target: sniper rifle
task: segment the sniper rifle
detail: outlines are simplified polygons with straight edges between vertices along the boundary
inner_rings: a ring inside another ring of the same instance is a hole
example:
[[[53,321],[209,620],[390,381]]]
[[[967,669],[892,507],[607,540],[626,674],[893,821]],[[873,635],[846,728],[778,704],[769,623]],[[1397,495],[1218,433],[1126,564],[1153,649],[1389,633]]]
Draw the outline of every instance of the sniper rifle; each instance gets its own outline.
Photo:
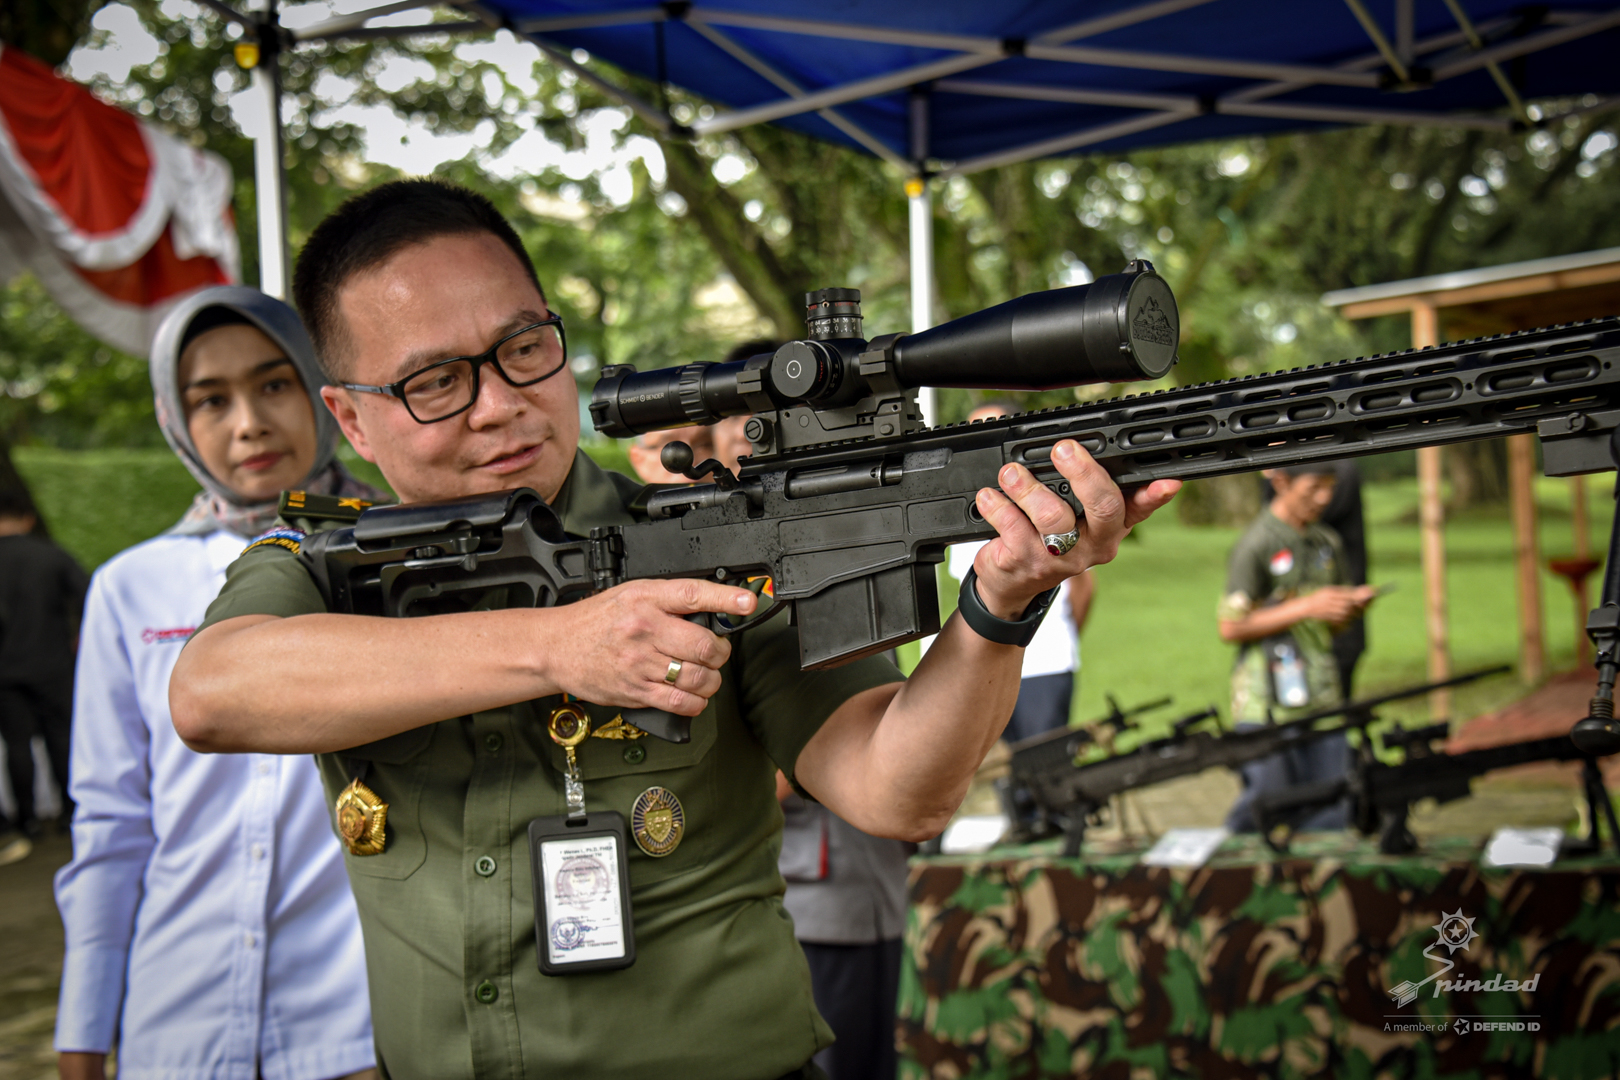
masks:
[[[1176,721],[1169,735],[1097,761],[1075,764],[1075,757],[1085,748],[1074,732],[1060,732],[1015,744],[1002,800],[1022,839],[1037,839],[1063,833],[1066,855],[1079,855],[1085,830],[1114,797],[1142,787],[1197,774],[1214,767],[1237,767],[1345,730],[1362,729],[1378,720],[1373,710],[1388,703],[1464,684],[1509,670],[1501,666],[1318,710],[1292,720],[1227,731],[1218,729],[1218,712],[1212,707]],[[1218,731],[1194,730],[1201,722],[1214,718]],[[1318,729],[1319,721],[1343,717],[1341,724]],[[1573,742],[1563,739],[1574,755]]]
[[[1473,779],[1501,768],[1542,761],[1582,761],[1584,795],[1589,809],[1589,835],[1564,847],[1592,854],[1600,850],[1599,817],[1605,818],[1616,847],[1620,852],[1620,829],[1595,756],[1580,749],[1568,734],[1455,753],[1436,751],[1431,744],[1449,736],[1449,725],[1442,723],[1418,729],[1385,733],[1384,746],[1404,750],[1405,760],[1395,764],[1383,763],[1369,752],[1362,755],[1346,778],[1310,783],[1260,795],[1254,807],[1262,835],[1275,850],[1286,851],[1294,822],[1313,809],[1350,798],[1355,826],[1366,836],[1378,832],[1382,854],[1407,854],[1418,848],[1408,823],[1411,804],[1428,797],[1442,804],[1469,796]]]
[[[1174,363],[1180,324],[1172,291],[1144,260],[1091,284],[1032,294],[917,334],[863,338],[858,291],[832,288],[807,295],[809,337],[745,360],[641,372],[623,366],[604,369],[589,409],[599,432],[615,437],[746,414],[754,452],[734,473],[713,460],[694,464],[685,443],[665,447],[666,464],[701,484],[648,487],[642,495],[646,520],[568,537],[555,513],[530,489],[368,510],[354,526],[311,536],[300,552],[333,611],[405,616],[485,606],[546,606],[578,599],[633,578],[699,577],[738,584],[767,575],[776,601],[746,622],[715,627],[728,634],[790,609],[804,668],[829,667],[934,633],[940,624],[934,569],[947,545],[993,537],[973,498],[1009,462],[1021,462],[1079,513],[1078,499],[1050,461],[1055,442],[1075,438],[1126,488],[1162,478],[1195,478],[1537,431],[1550,476],[1611,468],[1607,438],[1620,424],[1620,319],[1607,319],[931,429],[923,425],[915,391],[921,386],[1039,389],[1163,377]],[[688,721],[643,709],[625,719],[660,737],[685,741]]]

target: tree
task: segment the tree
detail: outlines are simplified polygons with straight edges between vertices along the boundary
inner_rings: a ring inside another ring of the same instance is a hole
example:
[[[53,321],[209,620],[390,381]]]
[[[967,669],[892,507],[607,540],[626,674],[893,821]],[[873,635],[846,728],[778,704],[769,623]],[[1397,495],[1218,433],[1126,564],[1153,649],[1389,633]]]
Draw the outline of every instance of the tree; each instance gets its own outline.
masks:
[[[438,171],[488,193],[516,223],[564,317],[582,381],[605,361],[652,366],[716,357],[742,338],[801,333],[803,291],[829,285],[861,287],[869,330],[884,333],[909,323],[904,176],[884,162],[777,127],[757,127],[691,142],[666,139],[569,72],[542,62],[520,71],[448,37],[301,46],[286,61],[290,233],[294,246],[344,196],[394,174],[363,159],[363,134],[340,114],[344,102],[381,105],[432,131],[476,134],[481,148]],[[1406,346],[1406,329],[1397,319],[1352,326],[1319,305],[1324,290],[1620,243],[1614,131],[1594,112],[1519,134],[1365,127],[1027,163],[943,182],[935,199],[936,313],[946,319],[1031,291],[1117,270],[1128,258],[1150,257],[1176,288],[1183,310],[1182,361],[1173,377],[1184,384]],[[19,436],[68,444],[132,441],[144,423],[145,379],[14,286],[0,301],[34,306],[40,314],[4,328],[0,372],[10,395],[0,425]],[[236,29],[188,0],[127,0],[163,45],[162,55],[118,86],[102,80],[98,92],[224,154],[233,166],[248,281],[256,279],[251,149],[230,116],[230,97],[247,83],[229,57]],[[592,174],[558,156],[604,146],[621,164]],[[1106,387],[1011,396],[1030,408],[1099,395]],[[980,394],[956,390],[940,395],[944,420],[962,418]],[[408,58],[416,78],[381,88],[377,78],[390,58]],[[1449,454],[1488,495],[1492,464]],[[706,104],[671,90],[675,118],[690,121]],[[748,298],[744,305],[716,303],[727,289]],[[650,100],[658,89],[628,80]]]

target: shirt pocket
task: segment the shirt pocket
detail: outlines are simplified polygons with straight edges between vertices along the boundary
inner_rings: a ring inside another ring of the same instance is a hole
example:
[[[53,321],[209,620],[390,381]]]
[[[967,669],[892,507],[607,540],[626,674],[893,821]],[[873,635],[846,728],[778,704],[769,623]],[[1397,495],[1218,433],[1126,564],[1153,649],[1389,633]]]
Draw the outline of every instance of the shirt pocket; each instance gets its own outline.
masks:
[[[715,826],[717,795],[714,755],[720,721],[715,700],[692,721],[690,742],[672,743],[646,734],[638,739],[599,737],[595,732],[623,730],[612,724],[618,710],[592,705],[583,705],[592,718],[592,734],[576,749],[588,810],[614,810],[625,818],[628,844],[627,852],[632,888],[639,888],[705,869],[712,860],[720,831]],[[682,840],[667,856],[650,856],[635,842],[634,807],[641,794],[654,787],[663,787],[680,802],[684,820]],[[566,763],[565,751],[547,738],[543,749],[560,798]],[[539,710],[542,728],[551,711],[544,706]]]
[[[404,880],[416,872],[426,861],[427,845],[420,812],[427,773],[426,751],[440,729],[447,720],[408,731],[334,755],[340,760],[347,781],[364,772],[363,783],[388,805],[385,823],[385,849],[378,855],[355,856],[345,849],[345,860],[349,871],[357,876],[390,880]]]

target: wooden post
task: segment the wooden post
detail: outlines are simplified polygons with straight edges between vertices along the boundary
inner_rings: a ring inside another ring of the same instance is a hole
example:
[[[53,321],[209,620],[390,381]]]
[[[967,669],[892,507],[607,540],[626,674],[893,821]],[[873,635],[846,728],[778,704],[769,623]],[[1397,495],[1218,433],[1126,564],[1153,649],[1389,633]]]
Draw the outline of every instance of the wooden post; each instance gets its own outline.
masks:
[[[1510,493],[1521,635],[1521,677],[1527,685],[1537,685],[1544,679],[1546,662],[1537,529],[1537,516],[1534,494],[1534,435],[1522,434],[1508,437]]]
[[[1449,633],[1448,629],[1443,505],[1441,487],[1442,467],[1440,447],[1424,447],[1417,451],[1420,510],[1421,557],[1425,588],[1425,621],[1428,645],[1428,678],[1432,683],[1450,677]],[[1418,303],[1412,310],[1412,344],[1414,348],[1433,347],[1440,341],[1438,311],[1433,305]],[[1450,720],[1451,691],[1439,690],[1430,694],[1431,721]]]

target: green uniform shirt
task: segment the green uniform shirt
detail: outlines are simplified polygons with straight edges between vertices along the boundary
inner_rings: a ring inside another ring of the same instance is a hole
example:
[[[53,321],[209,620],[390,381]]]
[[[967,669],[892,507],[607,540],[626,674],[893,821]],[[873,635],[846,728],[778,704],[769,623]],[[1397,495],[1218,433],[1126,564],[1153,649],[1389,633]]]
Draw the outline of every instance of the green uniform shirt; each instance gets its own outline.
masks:
[[[1342,539],[1328,526],[1310,523],[1302,533],[1278,518],[1267,508],[1259,515],[1231,550],[1225,595],[1218,606],[1218,619],[1239,621],[1258,608],[1269,607],[1325,586],[1348,584]],[[1322,620],[1306,619],[1291,628],[1303,660],[1310,702],[1298,709],[1272,708],[1274,717],[1281,719],[1340,703],[1341,697],[1336,664],[1331,648],[1332,628]],[[1274,701],[1272,678],[1266,653],[1259,641],[1240,645],[1232,676],[1232,716],[1234,721],[1263,721]]]
[[[836,707],[861,691],[902,678],[890,662],[874,657],[829,671],[801,672],[796,631],[781,616],[735,639],[721,689],[694,723],[689,744],[589,737],[578,751],[588,811],[616,810],[628,820],[637,795],[657,784],[675,793],[685,810],[685,836],[671,855],[653,859],[627,840],[637,960],[625,970],[548,978],[537,969],[527,825],[533,818],[566,814],[561,778],[565,760],[544,726],[557,697],[451,719],[318,760],[329,796],[335,799],[362,760],[370,763],[364,782],[388,803],[386,851],[376,856],[345,856],[363,925],[379,1064],[395,1078],[637,1077],[776,1078],[804,1064],[832,1035],[813,1005],[808,969],[781,901],[784,886],[777,869],[783,818],[773,790],[776,767],[792,777],[797,755]],[[272,543],[255,547],[235,562],[203,625],[254,612],[289,617],[327,609],[294,551]],[[580,455],[555,503],[569,533],[584,536],[592,526],[632,523],[628,503],[639,487]],[[616,711],[593,708],[593,730]]]

